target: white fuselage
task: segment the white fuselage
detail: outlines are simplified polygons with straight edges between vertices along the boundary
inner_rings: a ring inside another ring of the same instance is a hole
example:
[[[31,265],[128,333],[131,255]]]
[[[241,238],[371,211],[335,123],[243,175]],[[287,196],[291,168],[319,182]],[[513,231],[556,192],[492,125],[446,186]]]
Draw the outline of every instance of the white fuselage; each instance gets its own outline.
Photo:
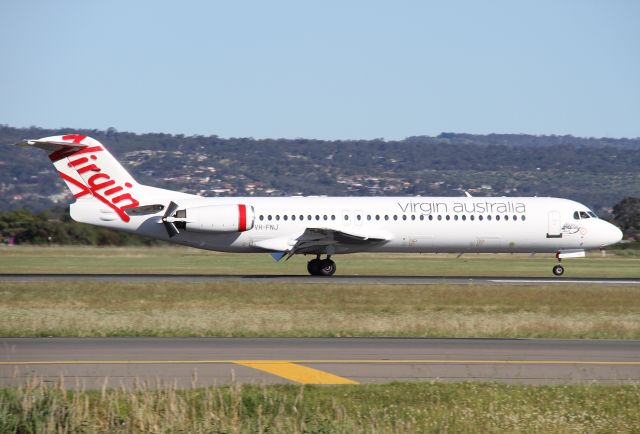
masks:
[[[18,146],[39,148],[45,151],[76,200],[70,207],[72,218],[77,221],[151,237],[202,249],[232,252],[270,252],[277,260],[297,254],[317,255],[306,266],[311,275],[331,276],[337,270],[331,255],[358,252],[556,252],[558,258],[584,256],[584,251],[616,243],[623,237],[619,228],[599,219],[582,204],[567,199],[526,197],[237,197],[209,198],[142,185],[136,181],[99,141],[81,134],[69,134],[19,142]],[[552,272],[560,276],[565,269],[557,264]]]
[[[159,220],[161,214],[132,217],[130,222],[120,224],[112,219],[102,222],[96,215],[93,205],[79,200],[71,208],[73,218],[79,221],[132,232],[202,249],[235,252],[287,251],[307,228],[329,229],[372,238],[378,237],[386,240],[381,243],[345,246],[338,244],[331,254],[365,251],[388,252],[549,252],[594,249],[616,242],[620,239],[620,231],[613,225],[594,217],[575,219],[575,213],[582,211],[584,216],[588,210],[584,205],[567,199],[519,197],[248,197],[206,198],[147,187],[150,191],[146,202],[165,204],[174,199],[182,208],[243,203],[253,207],[255,215],[254,227],[244,232],[219,234],[183,231],[177,236],[169,238]]]

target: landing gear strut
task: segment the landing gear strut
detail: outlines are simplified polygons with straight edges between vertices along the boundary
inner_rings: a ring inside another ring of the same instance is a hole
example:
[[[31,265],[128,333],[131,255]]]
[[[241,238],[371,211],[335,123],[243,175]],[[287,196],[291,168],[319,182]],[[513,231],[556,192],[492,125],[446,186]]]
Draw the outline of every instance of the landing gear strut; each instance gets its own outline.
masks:
[[[336,265],[334,261],[330,259],[330,256],[323,260],[320,259],[320,254],[314,259],[310,260],[307,265],[307,269],[309,274],[317,276],[330,276],[334,274],[336,270]]]

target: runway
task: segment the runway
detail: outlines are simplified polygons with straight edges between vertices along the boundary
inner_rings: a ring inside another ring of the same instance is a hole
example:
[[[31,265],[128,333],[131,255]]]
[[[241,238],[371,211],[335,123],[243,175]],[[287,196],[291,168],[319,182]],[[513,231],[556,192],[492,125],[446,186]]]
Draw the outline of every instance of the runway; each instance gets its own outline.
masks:
[[[235,382],[264,384],[279,383],[332,384],[384,383],[392,381],[458,381],[479,380],[535,384],[580,383],[596,383],[615,384],[640,382],[640,341],[606,340],[490,339],[355,338],[0,338],[0,385],[23,384],[29,376],[37,376],[48,382],[55,382],[63,375],[66,387],[130,387],[137,382],[152,386],[174,384],[180,387],[202,386]]]
[[[322,277],[302,275],[266,275],[188,274],[0,274],[0,281],[126,281],[137,282],[180,281],[212,282],[237,281],[250,282],[278,282],[316,284],[373,284],[396,285],[471,284],[507,285],[550,285],[579,284],[634,285],[640,285],[640,279],[614,278],[577,278],[555,277],[548,278],[536,277],[468,276],[361,276],[357,275]]]

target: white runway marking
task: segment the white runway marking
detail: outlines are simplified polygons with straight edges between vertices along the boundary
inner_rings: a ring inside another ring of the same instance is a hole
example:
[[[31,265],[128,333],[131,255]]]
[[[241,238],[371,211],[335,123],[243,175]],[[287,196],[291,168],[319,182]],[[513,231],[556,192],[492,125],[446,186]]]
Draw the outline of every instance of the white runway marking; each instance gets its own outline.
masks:
[[[544,280],[538,279],[534,280],[522,279],[494,279],[488,281],[493,283],[512,284],[524,283],[527,284],[564,284],[568,283],[583,284],[608,284],[631,285],[640,285],[640,280],[587,280],[589,279],[581,280],[570,280],[566,279],[550,280]]]

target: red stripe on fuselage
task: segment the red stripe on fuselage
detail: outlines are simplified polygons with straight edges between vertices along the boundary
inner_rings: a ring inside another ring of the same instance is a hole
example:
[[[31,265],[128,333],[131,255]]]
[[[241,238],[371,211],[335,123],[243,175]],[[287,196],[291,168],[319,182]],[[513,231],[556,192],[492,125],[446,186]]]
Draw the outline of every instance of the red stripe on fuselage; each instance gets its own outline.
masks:
[[[238,231],[246,231],[246,206],[241,204],[239,206],[238,204],[239,210],[239,218]]]

